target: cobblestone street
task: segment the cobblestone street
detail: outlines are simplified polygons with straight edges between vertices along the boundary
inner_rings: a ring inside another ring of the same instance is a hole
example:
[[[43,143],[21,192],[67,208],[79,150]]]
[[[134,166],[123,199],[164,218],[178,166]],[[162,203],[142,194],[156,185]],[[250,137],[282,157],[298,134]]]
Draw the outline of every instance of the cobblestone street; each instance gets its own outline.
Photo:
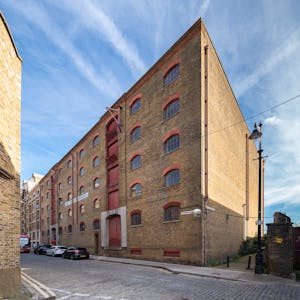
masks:
[[[294,281],[285,279],[269,277],[263,274],[262,281],[217,279],[212,277],[198,276],[172,272],[157,267],[143,266],[105,261],[89,260],[72,261],[49,257],[29,254],[30,255],[22,255],[22,268],[24,268],[24,272],[48,287],[56,294],[57,299],[96,299],[115,300],[144,299],[155,300],[160,299],[164,300],[171,299],[179,300],[216,299],[300,299],[300,285]],[[197,268],[211,270],[215,273],[222,273],[222,269]],[[183,269],[183,266],[174,265],[174,268]],[[192,270],[197,267],[186,267]]]

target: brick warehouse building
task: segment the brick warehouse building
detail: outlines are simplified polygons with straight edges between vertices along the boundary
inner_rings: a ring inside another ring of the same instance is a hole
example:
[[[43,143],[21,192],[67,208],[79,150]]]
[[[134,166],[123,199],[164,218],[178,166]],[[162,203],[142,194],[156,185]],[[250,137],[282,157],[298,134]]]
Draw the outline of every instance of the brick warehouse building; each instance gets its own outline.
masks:
[[[14,43],[13,39],[6,21],[0,10],[0,112],[0,298],[13,295],[20,284],[20,241],[19,237],[20,231],[20,151],[20,117],[21,95],[21,66],[22,62]]]
[[[248,139],[249,131],[218,57],[201,18],[125,93],[114,104],[89,131],[40,181],[41,242],[84,246],[96,254],[205,265],[236,253],[245,236],[254,236],[257,232],[254,218],[257,214],[258,175],[255,144]],[[194,209],[198,209],[198,214],[193,214]]]

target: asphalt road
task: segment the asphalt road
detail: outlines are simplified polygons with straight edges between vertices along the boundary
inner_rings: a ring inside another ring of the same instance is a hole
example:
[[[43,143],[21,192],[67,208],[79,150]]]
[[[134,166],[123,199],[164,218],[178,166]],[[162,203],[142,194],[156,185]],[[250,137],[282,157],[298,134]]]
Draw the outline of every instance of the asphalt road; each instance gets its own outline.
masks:
[[[130,300],[140,300],[144,299],[151,300],[166,300],[223,299],[294,299],[300,299],[300,284],[293,283],[285,285],[281,285],[273,283],[242,282],[177,274],[173,274],[163,270],[155,268],[116,263],[91,260],[81,260],[77,261],[65,260],[60,257],[50,257],[31,254],[21,254],[21,266],[24,272],[48,287],[57,295],[57,299],[68,299],[73,300],[77,299]]]

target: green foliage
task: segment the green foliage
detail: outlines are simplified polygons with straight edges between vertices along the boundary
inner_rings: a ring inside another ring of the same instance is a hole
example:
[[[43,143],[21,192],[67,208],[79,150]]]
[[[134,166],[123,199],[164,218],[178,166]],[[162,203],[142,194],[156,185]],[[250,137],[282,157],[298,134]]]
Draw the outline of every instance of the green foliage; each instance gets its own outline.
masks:
[[[253,238],[248,237],[245,241],[243,241],[240,247],[239,254],[241,256],[242,256],[255,253],[257,249],[257,236]],[[262,247],[264,247],[265,243],[265,241],[263,237],[262,239]]]

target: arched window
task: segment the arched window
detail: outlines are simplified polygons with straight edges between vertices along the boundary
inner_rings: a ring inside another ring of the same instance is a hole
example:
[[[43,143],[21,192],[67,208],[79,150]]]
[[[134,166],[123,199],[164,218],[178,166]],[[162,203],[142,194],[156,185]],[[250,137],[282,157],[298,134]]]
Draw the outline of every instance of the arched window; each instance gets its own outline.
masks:
[[[93,230],[99,230],[100,228],[100,223],[99,219],[95,219],[93,222]]]
[[[59,183],[58,188],[60,192],[62,189],[62,183]]]
[[[84,176],[85,172],[84,167],[81,167],[79,171],[79,174],[80,176]]]
[[[86,231],[85,230],[85,223],[84,222],[80,222],[80,227],[79,225],[80,232]]]
[[[100,200],[99,199],[95,199],[94,202],[94,208],[99,208],[100,206]]]
[[[99,136],[98,134],[95,138],[94,136],[93,143],[93,147],[96,147],[99,143]]]
[[[59,212],[58,216],[60,220],[61,220],[63,216],[61,212]]]
[[[59,198],[58,202],[59,206],[62,206],[63,204],[63,199],[61,198]]]
[[[134,128],[131,132],[130,137],[131,143],[133,143],[141,137],[141,126],[138,126]]]
[[[172,202],[164,206],[164,221],[172,221],[179,220],[180,218],[180,203],[178,202]]]
[[[68,193],[68,201],[71,200],[72,200],[72,194],[70,193]]]
[[[180,170],[178,169],[174,169],[165,174],[165,186],[167,187],[175,185],[179,183],[180,183]]]
[[[79,190],[80,195],[82,195],[84,192],[85,191],[84,186],[81,186]]]
[[[72,167],[72,160],[69,160],[67,164],[67,167],[70,168]]]
[[[180,138],[179,134],[174,134],[176,135],[173,135],[166,140],[164,144],[164,149],[165,153],[168,153],[174,151],[180,147]]]
[[[68,209],[68,216],[71,217],[72,215],[72,209]]]
[[[131,160],[131,169],[133,170],[139,168],[141,165],[141,155],[138,155],[134,156]]]
[[[93,165],[94,167],[98,167],[100,164],[100,159],[97,155],[93,160]]]
[[[71,185],[72,183],[72,177],[70,175],[67,180],[68,184]]]
[[[164,86],[167,86],[175,80],[179,75],[179,65],[177,62],[177,64],[170,68],[164,76]]]
[[[84,157],[85,153],[84,149],[81,149],[79,153],[79,157],[82,158]]]
[[[136,211],[131,212],[131,225],[141,225],[141,212],[140,210],[136,210]]]
[[[169,119],[178,113],[180,108],[180,102],[178,98],[170,102],[164,109],[164,117],[167,121]]]
[[[133,115],[140,109],[141,105],[141,98],[136,99],[131,105],[130,108],[130,114]]]
[[[85,207],[84,204],[81,204],[80,207],[80,212],[82,215],[85,211]]]
[[[68,226],[68,233],[72,233],[72,225],[70,223]]]
[[[141,187],[142,189],[141,183],[135,183],[135,184],[131,186],[131,192],[132,196],[140,196],[142,192]]]
[[[98,188],[100,185],[100,179],[99,178],[95,178],[94,181],[94,188]]]

